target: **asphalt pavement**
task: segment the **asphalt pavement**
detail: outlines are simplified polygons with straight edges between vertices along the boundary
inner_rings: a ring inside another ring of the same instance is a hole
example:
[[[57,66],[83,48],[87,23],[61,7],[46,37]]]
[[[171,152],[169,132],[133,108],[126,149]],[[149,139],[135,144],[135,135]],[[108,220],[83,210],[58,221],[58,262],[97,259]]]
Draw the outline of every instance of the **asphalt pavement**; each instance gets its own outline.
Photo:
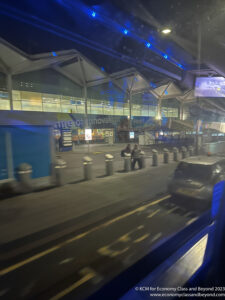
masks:
[[[3,299],[84,299],[122,271],[145,255],[161,241],[180,230],[195,220],[202,211],[191,211],[174,203],[169,194],[161,197],[116,214],[97,223],[75,231],[56,240],[36,248],[24,252],[19,255],[15,255],[11,258],[5,259],[0,270],[1,284],[0,294]],[[10,250],[6,248],[1,253],[1,258],[10,254]],[[21,245],[23,242],[16,241],[11,246],[11,250],[17,248],[17,244]],[[30,243],[35,242],[31,237]]]
[[[93,157],[94,180],[85,182],[81,180],[83,175],[82,164],[82,158],[86,150],[80,148],[73,152],[60,154],[68,163],[68,168],[65,174],[67,182],[64,186],[10,198],[0,202],[0,240],[1,244],[0,255],[0,299],[11,299],[84,299],[148,253],[164,240],[191,223],[203,212],[204,208],[195,210],[191,203],[184,200],[180,202],[170,197],[167,192],[167,186],[169,178],[173,173],[177,163],[163,164],[161,155],[158,167],[151,167],[151,153],[146,150],[147,161],[146,168],[127,173],[122,173],[123,161],[120,155],[121,145],[110,147],[99,147],[99,151],[94,147],[89,149],[88,155]],[[105,176],[104,156],[107,152],[115,155],[116,167],[114,176]]]

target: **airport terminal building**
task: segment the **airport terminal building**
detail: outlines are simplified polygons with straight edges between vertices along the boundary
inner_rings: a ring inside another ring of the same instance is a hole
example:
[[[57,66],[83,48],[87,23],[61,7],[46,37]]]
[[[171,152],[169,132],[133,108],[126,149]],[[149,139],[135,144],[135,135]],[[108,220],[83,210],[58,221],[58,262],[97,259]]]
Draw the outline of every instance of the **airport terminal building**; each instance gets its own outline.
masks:
[[[18,125],[35,122],[41,125],[52,125],[55,130],[55,136],[60,135],[60,130],[72,130],[72,140],[79,142],[84,140],[84,128],[91,128],[94,142],[108,141],[115,142],[124,141],[128,131],[154,130],[162,127],[167,128],[172,119],[188,119],[188,110],[181,106],[177,98],[183,93],[172,81],[164,82],[159,86],[149,81],[133,67],[113,74],[107,74],[104,69],[97,66],[80,53],[74,50],[70,50],[33,55],[28,55],[1,39],[0,52],[2,58],[0,78],[0,105],[1,123],[10,124],[11,120]]]

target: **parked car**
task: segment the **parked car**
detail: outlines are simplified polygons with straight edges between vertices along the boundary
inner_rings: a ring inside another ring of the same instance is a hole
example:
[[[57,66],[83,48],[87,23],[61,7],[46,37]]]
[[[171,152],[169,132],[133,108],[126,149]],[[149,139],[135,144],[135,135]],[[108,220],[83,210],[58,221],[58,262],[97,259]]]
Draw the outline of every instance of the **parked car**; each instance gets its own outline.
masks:
[[[216,183],[225,180],[225,158],[216,156],[197,156],[195,157],[190,157],[181,161],[175,170],[174,175],[171,181],[168,186],[169,193],[173,196],[179,196],[198,199],[203,200],[210,200],[212,197],[213,188]]]

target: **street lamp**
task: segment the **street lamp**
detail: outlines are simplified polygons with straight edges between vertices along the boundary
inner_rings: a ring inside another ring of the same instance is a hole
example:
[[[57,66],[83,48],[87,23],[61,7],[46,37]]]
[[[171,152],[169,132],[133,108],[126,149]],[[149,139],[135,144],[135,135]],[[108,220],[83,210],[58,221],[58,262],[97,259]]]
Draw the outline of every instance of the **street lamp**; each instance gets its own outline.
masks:
[[[161,31],[161,33],[166,34],[164,35],[170,34],[172,30],[169,28],[163,28]]]

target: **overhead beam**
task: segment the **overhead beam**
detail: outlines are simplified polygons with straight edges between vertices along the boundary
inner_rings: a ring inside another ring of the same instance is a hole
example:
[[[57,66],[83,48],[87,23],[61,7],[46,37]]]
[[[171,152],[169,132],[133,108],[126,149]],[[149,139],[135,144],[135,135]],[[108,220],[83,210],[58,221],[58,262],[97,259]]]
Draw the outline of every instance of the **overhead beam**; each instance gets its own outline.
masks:
[[[61,68],[57,66],[51,66],[51,70],[52,69],[56,71],[70,80],[81,87],[83,87],[83,83],[78,80],[78,79],[73,76],[72,76],[65,71]]]

